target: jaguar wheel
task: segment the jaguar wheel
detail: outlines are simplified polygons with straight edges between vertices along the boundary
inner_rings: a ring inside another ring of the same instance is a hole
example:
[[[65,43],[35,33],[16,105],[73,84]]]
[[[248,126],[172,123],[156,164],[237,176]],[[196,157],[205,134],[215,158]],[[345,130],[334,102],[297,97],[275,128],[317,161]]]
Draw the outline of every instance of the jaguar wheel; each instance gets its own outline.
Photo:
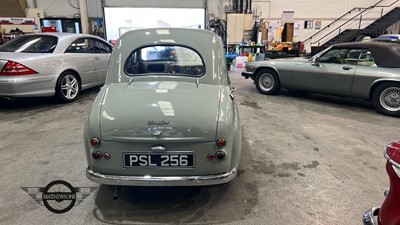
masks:
[[[81,88],[80,82],[77,75],[74,73],[68,71],[63,73],[62,73],[57,82],[56,89],[56,94],[59,99],[63,102],[67,103],[68,102],[72,102],[76,100],[80,92]]]
[[[391,116],[400,117],[400,83],[391,82],[389,83],[385,83],[378,86],[375,90],[373,94],[372,101],[377,112],[387,115]]]
[[[280,82],[278,76],[275,71],[263,69],[257,73],[255,81],[255,84],[258,91],[263,94],[276,94],[280,89]]]

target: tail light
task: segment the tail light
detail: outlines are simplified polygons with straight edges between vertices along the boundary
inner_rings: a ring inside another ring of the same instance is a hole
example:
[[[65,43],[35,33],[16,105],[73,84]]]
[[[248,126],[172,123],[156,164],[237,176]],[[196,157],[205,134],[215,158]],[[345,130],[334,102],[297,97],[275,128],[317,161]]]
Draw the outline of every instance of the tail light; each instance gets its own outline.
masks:
[[[216,157],[218,160],[222,160],[225,159],[226,155],[227,154],[223,151],[219,151],[216,153]]]
[[[94,147],[99,147],[101,142],[99,138],[95,137],[93,137],[90,141],[91,145]]]
[[[207,157],[211,162],[215,157],[216,156],[212,153],[209,153]]]
[[[107,152],[106,151],[103,155],[104,159],[109,160],[111,157],[111,155]]]
[[[102,156],[101,152],[97,151],[93,151],[92,153],[92,157],[96,160],[98,160],[102,158]]]
[[[218,139],[217,139],[216,143],[219,148],[221,148],[225,146],[226,144],[226,140],[224,138],[220,138]]]
[[[15,76],[26,75],[30,75],[37,74],[37,72],[22,64],[12,61],[7,61],[7,62],[4,66],[0,74],[0,75],[5,76]]]

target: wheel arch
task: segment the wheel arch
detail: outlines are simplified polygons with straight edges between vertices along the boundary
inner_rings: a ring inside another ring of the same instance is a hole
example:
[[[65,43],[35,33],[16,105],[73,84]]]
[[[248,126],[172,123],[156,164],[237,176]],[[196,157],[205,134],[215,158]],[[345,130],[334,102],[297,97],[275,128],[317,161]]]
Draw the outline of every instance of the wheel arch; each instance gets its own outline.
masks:
[[[262,67],[258,67],[254,72],[255,76],[256,75],[262,70],[269,70],[276,73],[280,82],[281,78],[280,75],[277,69],[273,67],[269,66],[260,66]]]
[[[392,79],[382,78],[384,79],[379,79],[373,82],[370,89],[369,94],[368,100],[371,100],[374,93],[377,87],[385,83],[396,83],[400,84],[400,79]]]

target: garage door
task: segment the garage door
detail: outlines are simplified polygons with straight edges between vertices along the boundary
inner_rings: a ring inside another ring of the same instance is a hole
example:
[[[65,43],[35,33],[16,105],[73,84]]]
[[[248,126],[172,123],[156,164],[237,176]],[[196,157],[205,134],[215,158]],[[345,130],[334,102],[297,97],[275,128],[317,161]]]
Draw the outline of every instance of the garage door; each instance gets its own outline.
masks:
[[[206,0],[151,0],[141,1],[119,0],[106,0],[105,3],[104,12],[107,40],[116,40],[121,35],[127,31],[140,28],[159,27],[183,27],[200,29],[204,29],[206,16],[205,2]]]
[[[105,0],[105,3],[106,7],[138,7],[159,8],[205,8],[205,2],[208,0],[144,0],[140,1],[136,0],[137,1],[127,0]]]

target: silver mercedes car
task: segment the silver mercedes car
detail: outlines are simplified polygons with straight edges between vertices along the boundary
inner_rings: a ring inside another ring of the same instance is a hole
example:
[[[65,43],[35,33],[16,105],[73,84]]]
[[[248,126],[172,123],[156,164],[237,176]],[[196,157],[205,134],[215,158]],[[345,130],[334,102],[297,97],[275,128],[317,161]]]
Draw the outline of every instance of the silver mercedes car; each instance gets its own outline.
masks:
[[[84,130],[84,141],[88,166],[86,170],[87,177],[94,182],[110,185],[147,186],[177,186],[210,185],[225,183],[236,177],[240,159],[241,145],[241,130],[237,106],[234,97],[234,89],[230,85],[225,59],[222,39],[216,34],[209,31],[193,29],[165,28],[163,29],[141,29],[124,33],[116,43],[108,71],[106,82],[95,100]]]
[[[21,97],[56,96],[63,102],[71,102],[76,100],[81,90],[104,84],[109,61],[112,50],[112,46],[102,39],[96,36],[90,35],[66,33],[43,33],[39,34],[29,34],[14,39],[0,46],[0,97],[12,98]]]

